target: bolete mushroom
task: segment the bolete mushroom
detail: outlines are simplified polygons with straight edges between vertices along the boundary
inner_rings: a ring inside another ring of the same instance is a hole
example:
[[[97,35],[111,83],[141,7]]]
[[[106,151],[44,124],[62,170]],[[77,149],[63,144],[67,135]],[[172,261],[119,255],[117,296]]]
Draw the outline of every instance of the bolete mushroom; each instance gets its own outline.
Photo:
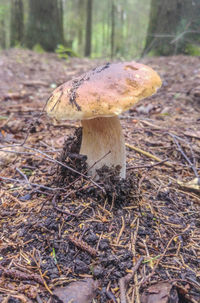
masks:
[[[63,120],[81,120],[83,129],[80,153],[87,156],[87,163],[90,168],[89,175],[95,176],[96,170],[106,165],[109,167],[120,165],[121,169],[120,174],[121,179],[126,177],[126,167],[125,144],[122,129],[118,115],[132,107],[138,101],[154,94],[161,85],[161,80],[157,73],[151,68],[145,65],[133,61],[131,62],[126,62],[107,64],[96,68],[74,79],[63,84],[54,90],[47,103],[46,107],[46,111],[48,115],[55,118],[60,121]]]

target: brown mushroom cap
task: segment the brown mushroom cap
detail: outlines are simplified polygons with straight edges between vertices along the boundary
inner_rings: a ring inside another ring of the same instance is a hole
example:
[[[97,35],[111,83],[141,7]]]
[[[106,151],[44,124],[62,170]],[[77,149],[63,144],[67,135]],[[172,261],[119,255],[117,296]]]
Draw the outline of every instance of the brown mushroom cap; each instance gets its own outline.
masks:
[[[157,89],[161,86],[161,80],[157,73],[151,68],[145,65],[133,61],[131,62],[126,62],[107,64],[90,71],[75,79],[67,82],[55,89],[48,101],[46,106],[46,110],[49,116],[54,117],[58,120],[74,120],[78,119],[82,120],[87,119],[92,119],[98,117],[109,117],[118,115],[132,107],[137,102],[142,99],[155,93]]]

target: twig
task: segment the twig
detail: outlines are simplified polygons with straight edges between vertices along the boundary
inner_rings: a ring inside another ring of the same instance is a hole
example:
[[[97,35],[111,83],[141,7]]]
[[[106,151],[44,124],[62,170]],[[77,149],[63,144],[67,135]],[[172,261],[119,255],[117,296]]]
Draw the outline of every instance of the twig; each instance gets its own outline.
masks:
[[[66,211],[61,209],[56,206],[54,206],[54,209],[63,214],[70,216],[78,217],[79,215]]]
[[[16,170],[25,180],[29,188],[30,189],[31,189],[31,185],[26,175],[18,168],[16,168]]]
[[[69,216],[69,215],[73,216],[78,217],[78,215],[70,212],[68,211],[62,210],[61,208],[57,207],[56,203],[57,195],[58,197],[57,193],[56,196],[55,194],[52,200],[52,204],[55,210],[56,210],[61,213]]]
[[[74,236],[67,235],[69,236],[67,237],[69,241],[73,243],[74,245],[83,250],[89,253],[91,256],[96,257],[98,253],[98,251],[97,250],[93,248],[84,241]]]
[[[94,165],[95,165],[103,159],[109,154],[112,153],[110,151],[106,153],[106,154],[96,161],[95,161],[93,165],[88,168],[84,173],[84,174],[88,174],[87,173],[91,168],[93,168]],[[72,185],[78,181],[79,181],[82,176],[80,176],[75,180],[71,182],[71,183],[66,186],[68,187],[64,187],[66,188],[64,189],[71,188]]]
[[[169,160],[167,159],[165,159],[157,163],[151,164],[153,165],[148,165],[134,166],[127,167],[127,170],[131,169],[146,168],[151,168],[155,166],[157,166],[166,162],[167,161]]]
[[[87,170],[87,172],[102,160],[106,157],[107,157],[107,154],[108,156],[111,152],[112,151],[108,151],[108,152],[96,161],[93,163],[94,164],[90,166]]]
[[[46,160],[50,162],[57,163],[62,166],[68,169],[86,179],[87,179],[97,187],[103,191],[105,194],[105,189],[97,183],[90,177],[82,173],[59,161],[55,159],[54,159],[45,153],[41,151],[34,148],[24,146],[24,148],[28,148],[27,149],[33,150],[45,156],[45,157],[46,158],[42,157],[43,160]],[[11,181],[14,181],[20,183],[25,183],[21,180],[15,179],[3,177],[4,176],[0,176],[0,179]],[[27,183],[33,186],[37,186],[41,188],[52,190],[56,190],[54,189],[52,189],[46,186],[40,185],[33,183]],[[79,179],[78,177],[74,182],[74,183],[78,181]],[[20,152],[15,152],[18,153],[22,153]],[[20,145],[16,145],[14,146],[18,146]],[[41,158],[40,156],[39,158]]]
[[[29,147],[22,144],[17,144],[13,145],[10,145],[6,147],[16,147],[24,145],[23,146],[23,148],[30,150],[31,150],[40,154],[43,156],[42,159],[50,162],[56,163],[62,166],[79,175],[87,179],[97,187],[100,188],[105,194],[105,189],[102,187],[91,178],[91,177],[84,174],[78,171],[63,163],[55,159],[43,152],[37,149]],[[17,152],[16,150],[16,153],[20,153],[22,152]],[[40,158],[42,158],[38,156],[38,155],[36,156]],[[3,148],[5,147],[0,147]],[[3,151],[5,151],[4,149]],[[14,152],[13,150],[12,152]]]
[[[140,221],[139,218],[136,218],[137,222],[136,220],[136,225],[132,241],[131,242],[131,249],[133,253],[134,258],[136,255],[136,251],[135,246],[136,248],[136,242],[138,233],[139,225]],[[132,223],[131,224],[132,226]]]
[[[106,295],[110,300],[109,301],[111,300],[111,302],[117,303],[116,299],[114,295],[111,291],[104,289],[106,290],[103,290]]]
[[[135,230],[133,238],[131,242],[132,248],[133,256],[136,257],[136,250],[135,248],[138,234],[139,226],[139,222],[140,224],[139,218],[137,218]],[[137,286],[133,289],[132,296],[132,300],[134,303],[134,296],[136,299],[136,303],[140,300],[139,297],[139,287]],[[134,282],[136,286],[138,283],[137,271],[136,273],[135,271],[134,278]]]
[[[180,138],[173,134],[169,133],[169,134],[173,139],[175,143],[176,144],[178,149],[181,154],[185,159],[193,171],[196,177],[199,179],[199,175],[195,166],[195,162],[196,162],[194,157],[193,150],[192,150],[190,145],[188,143],[187,141],[187,145],[188,144],[190,148],[190,150],[192,154],[193,160],[193,164],[183,150],[177,139],[181,139],[183,142],[184,140]]]
[[[135,265],[132,269],[132,273],[130,273],[125,276],[121,278],[120,278],[119,282],[120,292],[120,297],[121,303],[126,303],[126,289],[127,285],[133,277],[135,273],[138,269],[142,262],[144,258],[142,257],[141,256]]]
[[[156,125],[148,121],[144,120],[141,120],[139,121],[146,125],[152,127],[150,128],[154,128],[156,130],[163,130],[163,127],[162,127],[158,125]]]
[[[0,264],[0,269],[3,270],[3,273],[5,276],[13,278],[15,280],[23,280],[27,281],[28,280],[32,280],[42,285],[44,285],[43,280],[39,275],[35,274],[30,274],[22,272],[18,270],[12,269],[7,269],[3,268]]]
[[[28,185],[27,184],[32,186],[42,188],[44,189],[54,191],[62,189],[60,188],[52,188],[45,186],[34,183],[28,182],[30,183],[25,182],[25,180],[22,180],[11,178],[0,176],[0,182],[1,180],[1,179],[6,181],[10,181],[24,184]]]
[[[54,159],[45,153],[41,151],[34,148],[29,148],[31,147],[24,146],[24,148],[32,150],[41,154],[44,155],[45,158],[46,156],[45,160],[56,163],[62,166],[79,175],[85,178],[86,179],[90,180],[93,184],[99,188],[104,192],[105,192],[104,188],[102,187],[98,184],[90,177],[78,171],[63,163],[62,162],[55,159]]]
[[[32,256],[31,254],[31,256],[35,263],[40,274],[41,278],[43,282],[43,284],[47,290],[52,296],[53,294],[53,293],[48,286],[44,278],[44,274],[43,276],[40,266],[40,265],[37,261],[34,255],[34,251]]]
[[[186,34],[191,33],[195,33],[199,34],[200,32],[199,31],[191,30],[187,30],[181,33],[172,40],[170,41],[170,45],[171,44],[175,43],[179,40]]]
[[[127,147],[146,156],[155,160],[156,161],[161,162],[164,161],[160,158],[151,154],[151,153],[145,151],[137,147],[131,145],[127,143],[125,144],[126,146]],[[169,163],[170,162],[165,162],[164,164],[170,167],[173,167],[173,164]]]
[[[140,300],[139,288],[141,287],[137,286],[134,288],[134,290],[132,294],[133,295],[135,295],[136,303],[141,303]],[[134,277],[134,284],[137,285],[138,285],[138,277],[137,272],[135,272]]]
[[[121,217],[122,221],[122,226],[118,235],[116,242],[116,244],[118,244],[122,234],[125,228],[125,224],[123,216]]]

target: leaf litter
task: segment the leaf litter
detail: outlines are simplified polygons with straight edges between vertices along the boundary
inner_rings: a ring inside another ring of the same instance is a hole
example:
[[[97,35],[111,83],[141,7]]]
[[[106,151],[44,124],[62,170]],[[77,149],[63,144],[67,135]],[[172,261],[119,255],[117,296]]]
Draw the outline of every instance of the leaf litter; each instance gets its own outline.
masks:
[[[0,300],[4,302],[48,302],[56,289],[65,289],[75,282],[93,279],[99,282],[94,302],[119,302],[120,298],[128,302],[142,302],[146,293],[145,302],[151,302],[152,290],[157,283],[165,283],[169,290],[166,295],[169,303],[171,290],[177,294],[176,298],[177,302],[199,302],[200,294],[200,201],[199,192],[183,185],[199,178],[200,148],[199,134],[200,122],[200,104],[198,98],[199,79],[200,75],[199,58],[179,56],[169,57],[147,58],[143,61],[158,70],[163,80],[163,86],[156,95],[141,102],[134,108],[122,115],[121,119],[127,145],[127,179],[119,180],[117,167],[111,170],[105,167],[98,171],[98,179],[93,182],[87,175],[86,158],[79,154],[81,130],[77,122],[60,122],[52,121],[41,112],[54,84],[58,85],[102,63],[98,60],[80,59],[76,58],[66,62],[59,59],[53,54],[39,54],[23,50],[11,50],[2,52],[0,77],[2,81],[0,85],[0,147],[4,157],[1,165],[0,182],[0,228],[1,232],[0,247]],[[125,286],[120,286],[120,280],[130,274],[131,278]],[[134,268],[142,256],[143,260],[134,272]],[[136,110],[143,105],[143,110]],[[158,287],[162,297],[162,289]]]

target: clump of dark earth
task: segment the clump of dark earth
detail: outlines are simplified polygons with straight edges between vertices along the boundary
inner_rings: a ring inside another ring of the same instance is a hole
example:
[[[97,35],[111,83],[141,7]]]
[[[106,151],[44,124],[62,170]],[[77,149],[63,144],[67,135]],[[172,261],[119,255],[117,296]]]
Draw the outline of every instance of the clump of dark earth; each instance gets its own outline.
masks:
[[[82,137],[82,128],[77,128],[72,136],[71,136],[65,140],[63,148],[61,154],[58,159],[61,162],[65,165],[72,168],[75,171],[73,171],[66,167],[59,165],[57,168],[56,174],[57,184],[60,186],[68,184],[72,182],[81,175],[77,173],[83,173],[86,171],[87,167],[87,162],[86,164],[87,157],[83,155],[79,154],[80,150],[81,143]]]
[[[115,206],[122,206],[134,200],[137,202],[138,198],[137,189],[137,179],[134,174],[127,174],[126,179],[120,179],[120,166],[110,168],[106,166],[104,166],[100,169],[97,170],[97,175],[95,181],[99,186],[98,188],[92,183],[83,190],[79,191],[79,187],[83,188],[88,180],[84,180],[84,178],[80,178],[80,173],[87,175],[87,156],[79,154],[81,145],[82,135],[82,128],[77,128],[72,136],[69,137],[64,143],[63,149],[61,154],[58,160],[63,163],[66,167],[63,166],[59,165],[56,172],[56,182],[59,187],[66,186],[70,185],[70,189],[75,190],[76,197],[79,198],[89,197],[94,199],[98,201],[98,203],[104,203],[105,198],[109,204],[113,204]],[[69,170],[67,167],[70,167],[75,171]]]
[[[127,175],[126,179],[121,179],[120,176],[120,166],[115,166],[117,167],[110,168],[106,166],[101,167],[103,168],[97,170],[98,179],[98,183],[105,191],[105,193],[100,190],[99,188],[95,188],[91,189],[88,190],[92,197],[94,197],[103,202],[106,198],[108,202],[108,203],[112,203],[116,206],[122,206],[125,204],[129,204],[130,201],[133,202],[137,203],[138,196],[137,191],[137,178],[132,174]]]

